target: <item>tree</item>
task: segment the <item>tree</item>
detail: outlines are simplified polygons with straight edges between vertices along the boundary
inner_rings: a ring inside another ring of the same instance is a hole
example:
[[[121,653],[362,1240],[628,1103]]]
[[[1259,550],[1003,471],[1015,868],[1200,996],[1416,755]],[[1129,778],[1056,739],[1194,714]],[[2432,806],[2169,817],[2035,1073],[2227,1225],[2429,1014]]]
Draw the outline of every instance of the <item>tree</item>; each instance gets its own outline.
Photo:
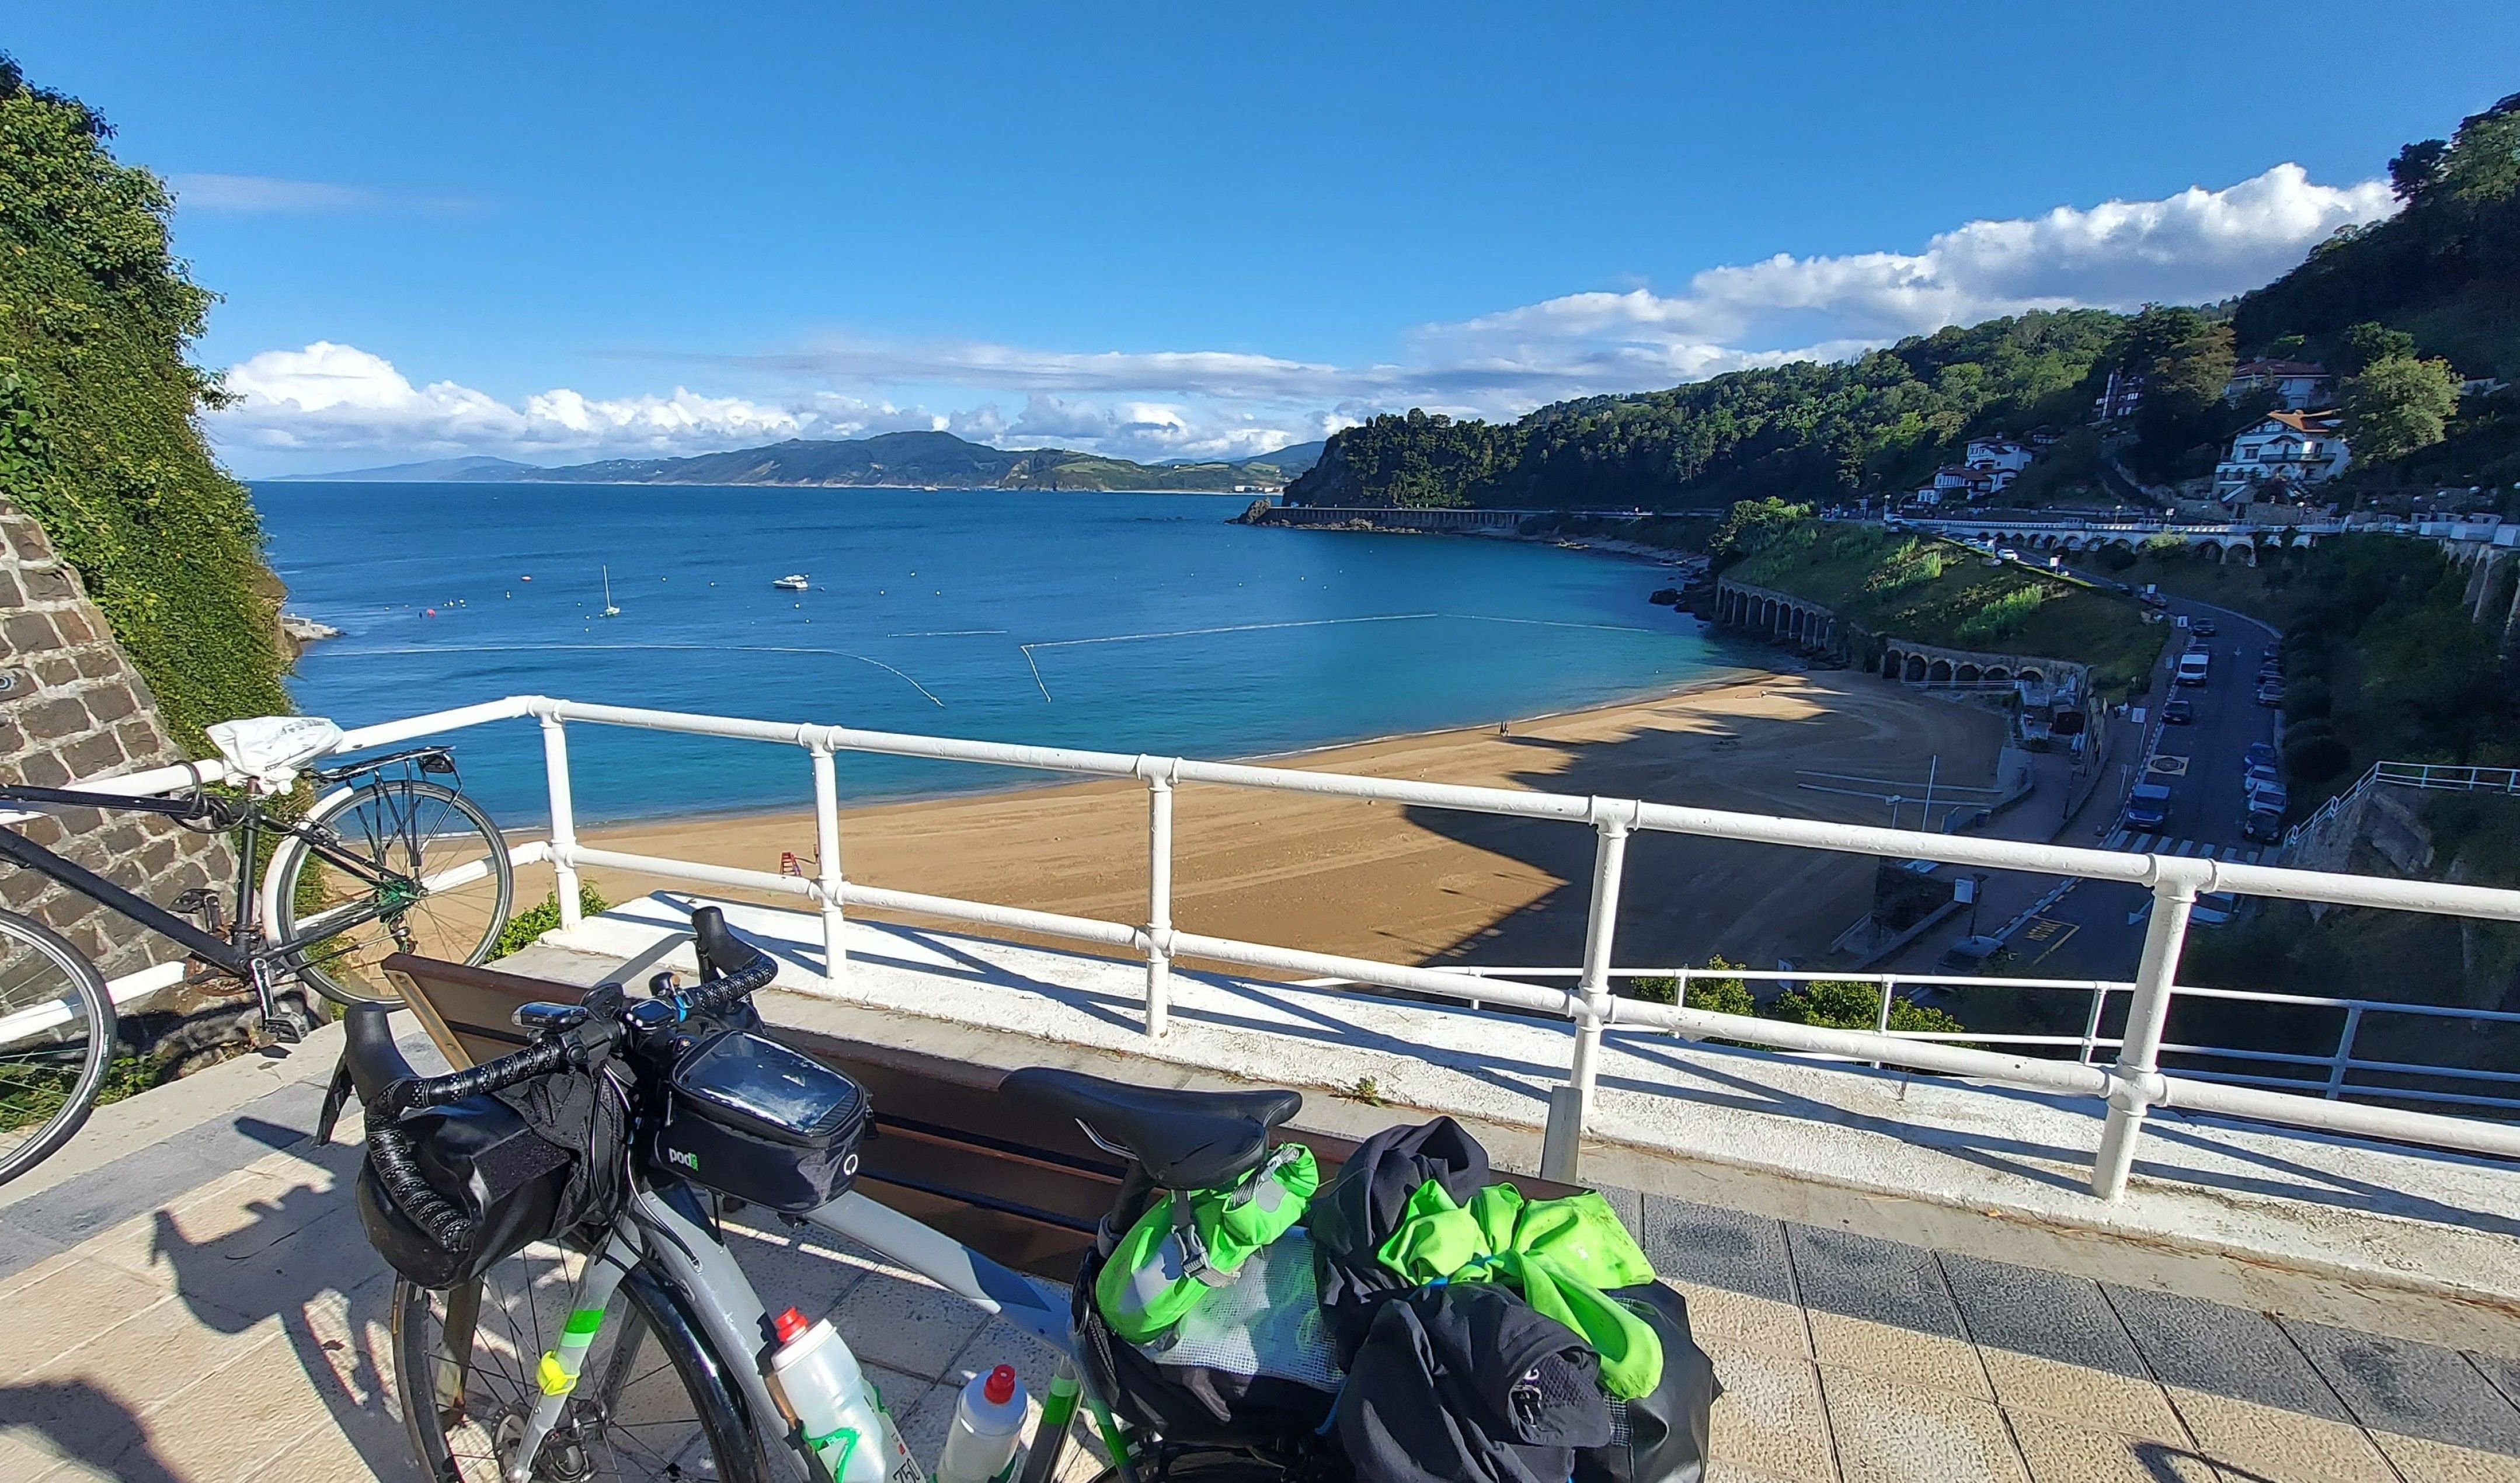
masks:
[[[1710,542],[1713,568],[1721,569],[1767,549],[1785,531],[1812,517],[1812,508],[1772,497],[1757,501],[1740,501],[1732,505]]]
[[[1737,978],[1691,978],[1688,991],[1687,1009],[1748,1015],[1756,1013],[1754,1002],[1744,980]],[[1628,996],[1646,1003],[1672,1005],[1679,1001],[1678,978],[1666,975],[1630,979]],[[1710,957],[1705,968],[1712,970],[1736,969],[1743,966],[1717,955]]]
[[[1846,1029],[1876,1030],[1886,989],[1873,984],[1849,980],[1819,980],[1779,996],[1769,1009],[1766,1017],[1802,1024]],[[1890,1030],[1957,1034],[1966,1028],[1959,1020],[1945,1011],[1916,1004],[1912,999],[1893,997],[1888,1005]]]
[[[2451,147],[2448,141],[2436,138],[2407,144],[2388,165],[2392,192],[2400,202],[2410,204],[2422,198],[2436,180]]]
[[[2221,399],[2236,361],[2232,327],[2192,308],[2148,305],[2129,326],[2121,356],[2123,366],[2141,376],[2145,391],[2134,422],[2138,441],[2129,463],[2147,479],[2168,479],[2188,472],[2200,445],[2221,443],[2230,413]]]
[[[2346,442],[2355,458],[2366,462],[2387,462],[2442,441],[2457,404],[2460,381],[2446,361],[2397,354],[2375,360],[2341,384],[2339,397]]]
[[[2340,337],[2337,353],[2331,357],[2331,370],[2349,377],[2360,373],[2374,361],[2387,358],[2412,356],[2416,349],[2415,337],[2373,321],[2363,321],[2348,328]]]

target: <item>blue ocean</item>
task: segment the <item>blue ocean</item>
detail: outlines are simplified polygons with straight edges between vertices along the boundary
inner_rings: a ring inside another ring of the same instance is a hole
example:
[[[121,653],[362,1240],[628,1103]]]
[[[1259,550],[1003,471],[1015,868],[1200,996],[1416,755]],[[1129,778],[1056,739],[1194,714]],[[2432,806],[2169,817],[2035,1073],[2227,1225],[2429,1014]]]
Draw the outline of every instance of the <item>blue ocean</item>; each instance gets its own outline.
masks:
[[[994,740],[1226,758],[1558,711],[1699,681],[1734,666],[1690,617],[1643,601],[1668,575],[1650,564],[1517,542],[1249,528],[1229,523],[1249,496],[735,487],[283,482],[254,486],[290,608],[344,631],[308,648],[292,685],[300,708],[352,726],[516,694]],[[576,806],[582,821],[804,806],[812,795],[802,753],[780,746],[579,726],[570,730]],[[538,732],[518,721],[456,737],[465,784],[504,822],[546,816]],[[843,754],[839,786],[851,801],[1002,787],[1043,779],[995,768]],[[808,578],[801,593],[772,586],[789,573]]]

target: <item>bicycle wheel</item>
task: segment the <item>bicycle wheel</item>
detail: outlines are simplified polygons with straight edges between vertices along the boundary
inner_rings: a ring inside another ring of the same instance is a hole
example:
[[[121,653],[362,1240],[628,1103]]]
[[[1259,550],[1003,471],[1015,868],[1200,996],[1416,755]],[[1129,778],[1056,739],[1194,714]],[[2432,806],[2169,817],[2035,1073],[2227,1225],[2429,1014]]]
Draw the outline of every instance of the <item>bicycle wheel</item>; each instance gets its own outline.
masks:
[[[33,1168],[76,1132],[91,1112],[115,1043],[115,1017],[107,986],[95,966],[69,943],[32,920],[0,911],[0,1184]]]
[[[399,992],[381,970],[384,959],[399,951],[466,965],[485,959],[508,920],[513,890],[512,865],[503,837],[476,804],[451,788],[425,780],[378,780],[320,801],[304,821],[334,848],[357,863],[356,869],[324,857],[294,834],[286,838],[271,860],[276,885],[271,935],[282,943],[298,941],[297,969],[303,982],[339,1005],[399,1000]]]
[[[582,1252],[539,1243],[496,1265],[478,1283],[442,1293],[398,1281],[392,1307],[395,1377],[410,1442],[435,1483],[498,1483],[542,1394],[534,1378],[539,1358],[556,1344],[586,1259]],[[711,1354],[678,1302],[641,1268],[623,1281],[562,1417],[535,1459],[530,1477],[552,1483],[641,1479],[751,1483],[768,1478],[768,1468],[725,1367]]]

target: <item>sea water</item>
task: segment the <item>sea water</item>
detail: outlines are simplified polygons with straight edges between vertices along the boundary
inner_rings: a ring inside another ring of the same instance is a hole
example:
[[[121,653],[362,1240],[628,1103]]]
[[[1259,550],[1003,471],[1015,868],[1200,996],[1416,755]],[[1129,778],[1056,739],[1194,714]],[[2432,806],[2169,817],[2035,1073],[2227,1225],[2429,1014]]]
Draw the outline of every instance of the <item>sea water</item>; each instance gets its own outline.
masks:
[[[515,695],[1012,742],[1219,758],[1282,752],[1384,735],[1534,716],[1688,684],[1732,667],[1694,619],[1645,601],[1670,575],[1650,564],[1501,540],[1251,528],[1229,523],[1249,496],[831,488],[282,482],[254,486],[289,610],[340,628],[344,636],[309,645],[292,684],[299,708],[354,726]],[[567,733],[580,821],[808,806],[811,774],[796,748],[579,725]],[[507,722],[453,735],[465,784],[504,824],[537,823],[547,815],[540,736],[529,722]],[[1049,778],[999,768],[842,753],[841,794],[854,801],[1017,786]],[[791,572],[810,579],[804,593],[771,586]]]

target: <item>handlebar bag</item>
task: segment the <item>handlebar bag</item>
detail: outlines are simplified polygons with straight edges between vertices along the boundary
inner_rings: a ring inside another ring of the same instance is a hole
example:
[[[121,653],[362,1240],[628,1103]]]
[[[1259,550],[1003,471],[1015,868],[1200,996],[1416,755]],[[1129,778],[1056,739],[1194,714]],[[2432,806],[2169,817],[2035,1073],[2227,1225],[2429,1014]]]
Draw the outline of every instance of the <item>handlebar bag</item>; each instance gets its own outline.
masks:
[[[651,1168],[779,1213],[802,1214],[845,1193],[859,1167],[859,1147],[871,1119],[871,1101],[851,1078],[778,1042],[745,1030],[732,1028],[708,1037],[684,1056],[673,1070],[665,1111],[652,1140]]]
[[[407,1213],[371,1159],[364,1162],[355,1188],[360,1219],[371,1243],[400,1275],[425,1287],[444,1288],[475,1280],[497,1263],[537,1241],[552,1240],[611,1214],[627,1185],[621,1179],[627,1120],[623,1100],[605,1074],[563,1071],[514,1087],[405,1114],[393,1125],[411,1144],[412,1158],[429,1191],[456,1208],[470,1235],[461,1246],[446,1245]]]

